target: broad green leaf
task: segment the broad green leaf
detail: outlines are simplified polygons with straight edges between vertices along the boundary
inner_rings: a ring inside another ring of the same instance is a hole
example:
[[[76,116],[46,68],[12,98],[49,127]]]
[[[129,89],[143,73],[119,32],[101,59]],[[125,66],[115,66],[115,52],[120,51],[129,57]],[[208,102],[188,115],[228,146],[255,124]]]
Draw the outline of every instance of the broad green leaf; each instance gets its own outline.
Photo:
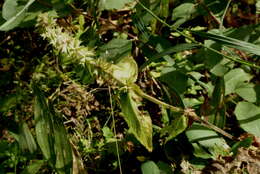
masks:
[[[100,8],[103,9],[108,10],[117,9],[121,9],[127,5],[129,3],[133,2],[133,0],[119,0],[121,1],[115,0],[101,0],[100,3]]]
[[[19,142],[18,140],[20,148],[24,151],[29,150],[29,151],[31,154],[35,152],[37,150],[37,146],[35,141],[26,123],[24,122],[20,124]]]
[[[234,112],[241,128],[242,128],[249,133],[250,133],[256,136],[260,137],[260,107],[248,102],[239,102],[236,107]]]
[[[2,17],[6,20],[8,20],[14,16],[15,16],[15,15],[17,12],[17,7],[18,5],[17,0],[5,0],[4,5],[3,3]]]
[[[202,32],[197,31],[193,31],[191,32],[202,37],[207,38],[205,39],[210,39],[227,46],[230,47],[245,51],[249,53],[255,54],[256,55],[260,55],[260,46],[243,41],[229,37],[215,34]]]
[[[172,20],[177,21],[172,25],[176,27],[177,27],[189,20],[194,19],[192,18],[196,17],[196,9],[195,4],[191,3],[182,3],[182,4],[175,8],[172,13]]]
[[[257,93],[255,89],[255,85],[254,84],[246,83],[242,83],[236,88],[235,92],[241,97],[245,100],[247,100],[249,102],[256,102],[257,100]]]
[[[136,95],[134,91],[130,90],[129,89],[127,93],[122,93],[120,96],[120,103],[124,117],[124,118],[127,123],[129,127],[129,131],[134,134],[134,135],[141,144],[145,146],[148,151],[152,151],[152,122],[150,117],[148,113],[143,111],[138,110],[138,106],[140,106],[140,98]]]
[[[103,46],[99,48],[100,56],[102,58],[109,62],[116,63],[117,63],[123,58],[130,54],[131,54],[132,47],[132,43],[130,40],[122,39],[114,39],[112,40]]]
[[[231,93],[234,93],[237,88],[243,83],[250,80],[252,77],[251,75],[243,71],[245,70],[238,68],[237,68],[230,71],[226,74],[225,74],[224,78],[225,84],[225,95],[227,95]]]
[[[192,143],[196,143],[201,146],[207,149],[211,154],[212,155],[216,157],[216,156],[224,154],[229,150],[229,146],[226,143],[224,139],[219,137],[217,133],[199,124],[195,123],[193,123],[192,127],[186,131],[186,136],[187,134],[188,140]]]
[[[32,5],[35,0],[29,0],[25,6],[18,12],[17,11],[16,15],[7,20],[5,23],[0,26],[0,31],[7,31],[12,29],[18,26],[23,20],[26,15],[26,12],[30,6],[31,5]]]
[[[137,64],[133,58],[133,57],[129,55],[120,60],[117,64],[112,64],[108,71],[109,71],[112,73],[113,77],[119,81],[124,84],[129,84],[134,83],[137,79],[138,72],[138,68]]]
[[[188,121],[187,117],[182,115],[183,116],[179,116],[173,120],[171,124],[165,127],[161,130],[161,136],[168,135],[166,139],[166,141],[168,141],[174,138],[181,133],[186,130],[186,129],[188,125]]]
[[[44,164],[46,162],[43,160],[34,160],[36,161],[32,161],[32,163],[24,169],[21,173],[22,174],[37,174],[38,172]]]
[[[160,174],[160,170],[158,166],[152,161],[148,161],[144,163],[141,165],[142,174]]]
[[[175,90],[180,94],[181,94],[186,91],[186,89],[188,81],[188,76],[180,71],[171,71],[171,72],[164,74],[160,77],[159,76],[159,80],[163,82],[169,86],[170,88]]]

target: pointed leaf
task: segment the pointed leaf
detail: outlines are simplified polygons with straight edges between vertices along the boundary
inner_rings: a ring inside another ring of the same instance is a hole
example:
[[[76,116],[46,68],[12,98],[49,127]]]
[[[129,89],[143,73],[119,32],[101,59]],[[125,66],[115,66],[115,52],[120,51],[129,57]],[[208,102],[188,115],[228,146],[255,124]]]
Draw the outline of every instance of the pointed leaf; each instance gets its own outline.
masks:
[[[197,31],[193,31],[191,32],[202,37],[213,40],[227,46],[241,50],[257,55],[260,55],[260,46],[243,41],[229,37],[225,36],[223,36],[215,34],[202,32]]]
[[[52,147],[53,141],[53,136],[52,131],[51,120],[50,116],[48,112],[48,108],[45,97],[38,87],[34,84],[33,85],[33,90],[36,97],[35,98],[34,111],[35,121],[36,127],[35,125],[36,134],[36,138],[39,145],[45,158],[48,160],[50,160],[52,159],[53,164],[54,162],[53,158],[54,154],[54,151]]]
[[[18,26],[23,20],[26,15],[26,12],[30,6],[31,5],[32,5],[35,0],[29,0],[25,6],[14,16],[9,19],[3,24],[0,27],[0,31],[7,31],[12,29]]]
[[[22,123],[21,123],[20,127],[19,140],[19,144],[22,150],[29,150],[30,153],[34,153],[37,149],[37,146],[35,141],[26,123],[24,122]]]
[[[251,75],[243,71],[245,70],[238,68],[230,71],[226,74],[225,74],[224,78],[225,82],[225,95],[227,95],[231,93],[234,93],[237,88],[243,83],[250,80],[252,77]]]
[[[50,105],[47,103],[42,91],[38,88],[36,84],[33,84],[33,91],[36,96],[35,107],[35,111],[36,133],[37,141],[42,151],[44,156],[53,166],[59,174],[64,174],[69,173],[72,169],[72,152],[70,144],[67,138],[66,131],[61,119]]]
[[[145,112],[138,109],[140,98],[131,90],[130,90],[126,93],[122,93],[120,96],[120,102],[125,121],[126,121],[128,125],[130,130],[141,144],[145,146],[148,151],[152,151],[152,122],[150,116]]]
[[[240,125],[243,129],[249,133],[253,134],[256,136],[260,137],[260,107],[248,102],[239,102],[236,107],[234,112]]]
[[[257,93],[255,89],[255,85],[254,84],[246,83],[242,83],[236,88],[235,92],[241,97],[245,100],[247,100],[249,102],[256,102],[257,100]]]

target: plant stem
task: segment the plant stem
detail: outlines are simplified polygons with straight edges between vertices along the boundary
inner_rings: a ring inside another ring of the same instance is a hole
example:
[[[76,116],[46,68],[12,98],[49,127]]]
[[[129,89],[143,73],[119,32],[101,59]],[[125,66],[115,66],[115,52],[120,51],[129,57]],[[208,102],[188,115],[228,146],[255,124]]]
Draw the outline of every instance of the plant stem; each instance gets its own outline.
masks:
[[[182,113],[189,118],[195,121],[200,123],[204,126],[215,131],[232,140],[238,140],[237,138],[228,133],[216,126],[198,116],[197,115],[194,110],[189,108],[185,109],[184,109],[177,107],[171,105],[157,99],[145,93],[137,86],[131,86],[134,88],[132,88],[137,94],[143,98],[144,98],[154,103],[164,107],[171,110],[172,111],[178,113]]]
[[[118,142],[116,136],[117,133],[116,132],[115,120],[114,115],[113,103],[111,102],[113,102],[112,99],[111,88],[110,85],[108,89],[109,89],[110,102],[111,108],[111,113],[113,125],[113,129],[115,137],[116,150],[117,154],[119,169],[120,174],[123,174],[122,170],[120,157],[119,153],[119,149]]]

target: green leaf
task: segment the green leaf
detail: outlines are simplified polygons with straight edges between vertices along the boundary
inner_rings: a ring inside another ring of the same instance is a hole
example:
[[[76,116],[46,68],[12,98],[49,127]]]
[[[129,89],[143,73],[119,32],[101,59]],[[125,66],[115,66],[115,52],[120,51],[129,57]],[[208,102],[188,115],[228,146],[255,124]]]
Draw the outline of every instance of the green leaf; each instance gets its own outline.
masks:
[[[130,3],[134,1],[132,0],[119,0],[121,1],[115,0],[101,0],[100,3],[100,8],[103,9],[108,10],[117,9],[121,9],[126,6],[127,3]]]
[[[18,26],[23,20],[26,15],[26,12],[30,6],[31,5],[32,5],[35,0],[32,0],[28,1],[26,5],[17,13],[16,14],[16,15],[7,20],[5,23],[0,26],[0,31],[7,31],[12,29]]]
[[[17,0],[5,0],[4,5],[3,3],[2,17],[6,20],[8,20],[14,16],[15,16],[15,15],[17,12],[17,7],[18,5]]]
[[[44,156],[56,170],[60,174],[64,174],[69,173],[72,169],[72,152],[65,128],[63,124],[60,116],[56,113],[52,107],[52,104],[48,104],[46,100],[42,91],[38,87],[35,83],[32,84],[33,90],[36,97],[35,106],[35,111],[36,133],[37,141],[42,151]]]
[[[246,83],[242,83],[236,88],[235,92],[241,97],[245,100],[247,100],[249,102],[256,102],[257,100],[257,93],[255,89],[255,85],[254,84]]]
[[[260,137],[260,107],[248,102],[239,102],[236,107],[234,112],[241,128],[242,128],[249,133],[250,133],[256,136]]]
[[[31,154],[35,152],[37,150],[37,146],[35,141],[32,135],[30,130],[25,122],[22,122],[20,126],[19,141],[18,140],[20,148],[24,151],[29,150],[29,151]]]
[[[144,163],[141,165],[142,174],[160,174],[160,170],[156,164],[152,161],[148,161]]]
[[[109,62],[117,63],[123,58],[130,54],[131,54],[132,46],[132,41],[124,39],[113,39],[103,46],[99,48],[100,56],[102,58]]]
[[[191,143],[196,143],[200,146],[204,147],[205,148],[215,157],[219,155],[225,154],[229,148],[224,139],[219,137],[217,133],[199,124],[195,123],[193,123],[192,127],[186,131],[186,134],[188,138]]]
[[[237,88],[240,88],[238,87],[242,85],[240,84],[250,80],[252,77],[251,75],[243,71],[245,70],[238,68],[237,68],[230,71],[226,74],[225,74],[224,78],[225,82],[225,95],[227,95],[231,93],[234,93]]]
[[[172,25],[176,27],[177,27],[189,20],[194,19],[192,18],[196,17],[196,11],[195,4],[191,3],[183,3],[177,7],[173,10],[172,16],[172,20],[177,21]]]
[[[253,141],[254,138],[252,137],[248,137],[246,138],[241,141],[236,142],[232,147],[231,150],[233,153],[233,155],[236,155],[239,148],[244,147],[248,148],[252,145]]]
[[[148,151],[152,151],[152,122],[150,117],[148,113],[143,111],[138,110],[138,106],[140,106],[140,99],[132,90],[128,90],[128,92],[126,93],[121,93],[120,98],[120,102],[125,121],[126,121],[129,127],[129,131],[132,132],[137,139],[141,144],[145,146]]]
[[[196,31],[190,31],[193,33],[202,37],[207,38],[205,39],[210,39],[227,46],[233,48],[234,48],[245,51],[249,53],[255,54],[256,55],[260,55],[260,46],[243,41],[229,37],[225,36],[223,36],[215,34],[202,32]]]
[[[0,112],[5,112],[14,107],[22,100],[22,95],[16,94],[12,94],[8,95],[4,97],[0,97]]]
[[[188,84],[187,85],[188,81],[188,76],[182,72],[180,71],[171,71],[171,72],[164,74],[160,77],[159,76],[159,80],[163,82],[168,85],[171,89],[175,90],[180,94],[181,94],[186,91],[186,88]]]
[[[188,120],[186,116],[182,115],[183,116],[178,116],[178,117],[174,119],[170,125],[165,127],[161,130],[161,136],[168,135],[166,139],[166,141],[168,141],[174,138],[181,133],[186,130],[186,129],[188,125]]]
[[[117,64],[112,64],[108,71],[111,71],[114,78],[123,83],[124,84],[129,84],[134,83],[137,79],[138,72],[138,68],[137,64],[133,58],[133,57],[129,55],[120,60]]]
[[[44,164],[46,162],[43,160],[36,160],[34,161],[21,172],[21,174],[37,174],[38,172]]]
[[[45,97],[38,87],[34,84],[33,85],[33,91],[36,97],[35,96],[34,111],[36,136],[37,142],[39,145],[44,157],[48,160],[51,160],[53,164],[54,162],[54,149],[52,148],[53,142],[53,132],[52,128],[50,115],[48,112],[48,108]]]
[[[186,43],[182,44],[178,44],[172,47],[164,49],[164,50],[154,55],[147,61],[141,66],[141,70],[142,69],[148,65],[153,62],[158,61],[159,58],[175,53],[187,50],[190,50],[198,47],[198,44],[191,44]]]
[[[215,87],[211,98],[212,98],[210,103],[213,108],[212,114],[208,116],[208,120],[215,125],[221,128],[224,128],[226,120],[226,110],[224,98],[225,96],[225,86],[223,77],[218,77],[216,81]]]

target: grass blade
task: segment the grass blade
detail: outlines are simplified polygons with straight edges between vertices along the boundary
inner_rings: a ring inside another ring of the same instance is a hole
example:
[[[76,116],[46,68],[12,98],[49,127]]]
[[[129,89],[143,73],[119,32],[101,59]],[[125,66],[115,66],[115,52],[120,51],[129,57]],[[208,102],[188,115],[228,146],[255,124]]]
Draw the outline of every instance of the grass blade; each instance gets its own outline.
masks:
[[[260,56],[260,46],[243,41],[229,37],[226,36],[209,33],[202,32],[198,31],[191,31],[193,34],[197,35],[206,39],[210,39],[220,43],[229,47],[230,47],[251,53]]]

